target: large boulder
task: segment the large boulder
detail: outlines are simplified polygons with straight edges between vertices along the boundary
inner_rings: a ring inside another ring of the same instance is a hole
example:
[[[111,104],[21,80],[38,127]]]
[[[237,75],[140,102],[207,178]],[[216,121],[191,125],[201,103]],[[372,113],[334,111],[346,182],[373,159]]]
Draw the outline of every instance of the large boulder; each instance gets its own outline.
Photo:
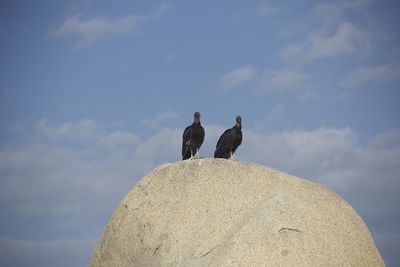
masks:
[[[94,252],[89,266],[241,266],[384,266],[384,263],[364,222],[348,203],[323,185],[313,183],[264,166],[225,159],[195,159],[161,166],[144,177],[125,197],[114,212]]]

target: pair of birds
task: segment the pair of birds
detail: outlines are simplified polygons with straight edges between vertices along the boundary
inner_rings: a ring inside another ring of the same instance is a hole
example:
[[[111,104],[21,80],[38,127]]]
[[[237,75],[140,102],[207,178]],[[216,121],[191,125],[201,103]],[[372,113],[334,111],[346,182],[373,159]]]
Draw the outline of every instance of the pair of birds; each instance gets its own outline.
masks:
[[[183,136],[182,153],[182,158],[183,160],[191,158],[197,154],[204,140],[205,134],[204,128],[201,126],[200,117],[200,112],[194,112],[194,122],[184,130]],[[222,134],[217,143],[216,148],[214,155],[214,158],[223,158],[228,159],[233,158],[236,150],[242,141],[241,122],[241,117],[237,115],[236,120],[236,124],[232,128],[228,129]]]

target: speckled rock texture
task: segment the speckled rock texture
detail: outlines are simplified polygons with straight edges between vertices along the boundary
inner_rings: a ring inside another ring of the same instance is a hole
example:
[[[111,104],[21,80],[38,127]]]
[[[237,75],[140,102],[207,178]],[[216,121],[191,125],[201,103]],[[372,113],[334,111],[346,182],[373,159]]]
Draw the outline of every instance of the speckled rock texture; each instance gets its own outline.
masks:
[[[335,193],[324,186],[307,181],[264,166],[232,160],[203,158],[163,165],[146,175],[125,197],[114,212],[92,256],[89,266],[95,267],[102,266],[116,267],[123,266],[323,266],[385,266],[383,261],[366,226],[361,218],[352,207]]]

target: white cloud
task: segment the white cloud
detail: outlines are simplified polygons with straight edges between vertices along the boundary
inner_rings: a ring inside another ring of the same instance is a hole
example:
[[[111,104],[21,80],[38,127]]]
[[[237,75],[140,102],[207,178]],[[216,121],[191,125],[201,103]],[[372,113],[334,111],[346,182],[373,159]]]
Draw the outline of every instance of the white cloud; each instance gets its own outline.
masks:
[[[347,152],[347,147],[352,146],[354,137],[353,133],[349,128],[341,129],[323,128],[311,131],[290,131],[274,134],[267,134],[267,135],[255,133],[251,131],[247,132],[248,137],[248,141],[245,147],[243,147],[243,156],[254,162],[261,162],[291,172],[300,173],[300,175],[313,176],[314,172],[332,164]],[[336,156],[332,157],[336,152]]]
[[[310,77],[305,72],[294,69],[274,70],[266,70],[258,75],[257,71],[250,67],[243,67],[229,72],[223,75],[220,79],[219,83],[225,91],[227,91],[240,86],[246,83],[250,83],[249,88],[257,92],[262,93],[278,94],[289,93],[297,94],[299,101],[306,101],[312,96],[311,90],[313,87]]]
[[[349,53],[355,50],[355,36],[357,36],[357,30],[353,24],[349,23],[341,23],[338,28],[336,32],[331,36],[326,37],[316,36],[310,39],[310,47],[308,52],[311,59],[315,59],[327,57]]]
[[[115,19],[100,17],[90,18],[86,19],[79,15],[72,16],[67,19],[55,30],[50,33],[50,35],[57,36],[76,36],[78,39],[73,48],[77,50],[92,43],[98,39],[107,38],[111,36],[131,33],[135,32],[144,24],[159,18],[165,14],[171,7],[169,3],[163,3],[158,8],[147,15],[141,16],[132,14],[127,16]]]
[[[101,38],[105,38],[111,35],[115,34],[119,34],[132,32],[138,29],[139,25],[144,22],[141,18],[133,15],[114,20],[103,18],[82,19],[78,14],[67,19],[53,34],[55,36],[76,36],[79,38],[78,42],[74,45],[74,49],[79,49],[90,44],[95,41]]]
[[[52,140],[57,139],[67,139],[79,141],[79,140],[83,141],[91,139],[97,136],[98,132],[97,131],[97,126],[95,122],[91,120],[87,119],[81,121],[77,123],[65,123],[60,126],[55,126],[49,125],[47,119],[43,119],[37,124],[36,129],[39,134],[44,136]]]
[[[254,69],[251,67],[247,66],[241,68],[230,71],[224,74],[220,79],[220,83],[223,89],[223,90],[227,91],[240,86],[252,79],[256,73]]]
[[[257,85],[257,90],[262,92],[271,93],[301,92],[310,89],[311,83],[309,76],[305,73],[300,71],[287,69],[288,70],[276,71],[267,70],[258,78]]]
[[[334,33],[316,32],[310,33],[307,39],[299,43],[289,44],[282,48],[281,53],[283,59],[291,61],[295,60],[300,61],[311,61],[350,53],[357,49],[360,38],[360,34],[355,26],[348,22],[344,22],[339,25]]]
[[[361,67],[350,72],[343,77],[339,82],[339,86],[346,88],[358,88],[365,85],[371,84],[378,84],[389,81],[400,80],[400,65],[381,65],[383,66],[365,67]]]
[[[173,122],[179,119],[180,117],[177,113],[170,111],[166,111],[159,114],[155,117],[150,119],[148,118],[143,119],[140,121],[140,125],[150,128],[158,128],[162,126],[167,126],[168,124]]]
[[[345,12],[354,11],[359,11],[368,7],[377,0],[352,0],[348,1],[344,0],[339,1],[328,1],[314,6],[308,16],[312,19],[318,20],[322,20],[326,23],[330,24],[332,23],[334,24],[342,21],[345,15]]]
[[[98,146],[102,149],[113,150],[119,147],[122,148],[132,148],[132,147],[140,142],[140,138],[134,134],[128,132],[118,131],[110,134],[106,136],[100,138],[98,142]]]
[[[364,19],[362,28],[358,24],[354,23],[352,19],[354,15],[359,15],[367,18],[364,13],[371,5],[376,0],[355,0],[353,1],[327,1],[316,5],[304,16],[294,22],[295,24],[291,25],[292,30],[284,32],[288,36],[301,38],[291,40],[281,49],[280,53],[282,58],[287,61],[304,63],[316,60],[346,55],[368,47],[374,34],[370,30],[369,26],[370,21]]]
[[[182,137],[183,129],[170,129],[162,129],[157,133],[153,135],[148,138],[140,145],[136,151],[136,157],[144,159],[149,160],[158,164],[165,163],[169,161],[176,161],[181,159],[181,155]]]
[[[379,134],[370,140],[369,145],[371,147],[377,149],[400,149],[400,132],[396,131],[387,131],[380,134]]]
[[[41,121],[37,132],[38,138],[33,138],[24,146],[11,146],[0,150],[0,169],[2,186],[0,188],[0,203],[8,203],[7,207],[1,206],[17,216],[27,215],[32,216],[47,216],[52,219],[61,216],[90,216],[94,214],[103,214],[107,207],[112,207],[122,194],[128,190],[138,178],[151,168],[153,162],[149,161],[145,162],[140,158],[135,158],[135,152],[141,140],[133,133],[121,131],[108,132],[100,128],[93,135],[93,129],[89,126],[90,132],[85,131],[87,125],[96,125],[91,121],[86,120],[76,123],[65,123],[60,127],[50,125]],[[78,138],[83,145],[77,146],[68,142],[69,138]],[[50,142],[55,138],[59,138],[57,142]]]

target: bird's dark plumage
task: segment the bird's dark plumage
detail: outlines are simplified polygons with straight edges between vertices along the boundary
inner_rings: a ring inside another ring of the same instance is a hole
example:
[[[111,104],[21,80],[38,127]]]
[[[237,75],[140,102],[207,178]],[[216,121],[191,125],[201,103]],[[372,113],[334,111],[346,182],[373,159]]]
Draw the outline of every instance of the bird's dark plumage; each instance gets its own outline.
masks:
[[[241,122],[241,118],[242,117],[238,116],[236,118],[236,122],[235,126],[231,128],[226,130],[221,136],[218,141],[214,155],[214,158],[223,158],[227,159],[231,158],[242,141]]]
[[[205,133],[204,129],[201,125],[200,118],[200,113],[195,111],[194,116],[194,122],[184,130],[183,136],[182,151],[182,159],[184,160],[192,157],[197,154],[199,149],[204,141]]]

